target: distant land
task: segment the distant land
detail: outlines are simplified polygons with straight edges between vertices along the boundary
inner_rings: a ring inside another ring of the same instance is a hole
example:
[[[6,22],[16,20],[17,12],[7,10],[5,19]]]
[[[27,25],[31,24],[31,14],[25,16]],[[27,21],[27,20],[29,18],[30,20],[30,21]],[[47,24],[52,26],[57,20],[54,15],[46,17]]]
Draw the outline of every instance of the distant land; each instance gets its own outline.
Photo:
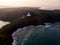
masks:
[[[55,13],[60,14],[60,10],[58,9],[52,10],[40,9],[40,7],[15,7],[11,8],[0,8],[0,20],[7,21],[13,22],[12,21],[23,16],[26,16],[29,12],[33,12],[38,15],[39,15],[43,14],[46,15],[48,13]],[[44,14],[44,13],[45,13],[46,14]]]
[[[6,25],[0,29],[0,45],[12,45],[13,40],[11,34],[12,36],[12,33],[16,31],[18,28],[22,28],[26,26],[33,25],[33,26],[42,25],[46,25],[43,23],[51,23],[60,22],[60,10],[45,10],[36,8],[26,7],[27,8],[23,7],[24,8],[20,7],[22,8],[6,8],[0,9],[0,20],[7,21],[11,23],[7,25]],[[32,14],[30,15],[32,16],[27,16],[28,13]]]

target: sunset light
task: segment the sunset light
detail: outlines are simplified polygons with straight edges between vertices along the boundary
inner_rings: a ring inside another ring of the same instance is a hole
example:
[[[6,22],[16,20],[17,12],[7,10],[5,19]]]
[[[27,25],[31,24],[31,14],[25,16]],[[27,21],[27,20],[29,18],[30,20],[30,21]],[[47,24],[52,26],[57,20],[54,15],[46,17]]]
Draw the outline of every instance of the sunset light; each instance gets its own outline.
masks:
[[[45,7],[49,8],[47,7],[52,8],[50,7],[55,8],[60,8],[60,4],[59,6],[60,2],[60,0],[0,0],[0,7],[5,7],[3,6],[8,7]]]

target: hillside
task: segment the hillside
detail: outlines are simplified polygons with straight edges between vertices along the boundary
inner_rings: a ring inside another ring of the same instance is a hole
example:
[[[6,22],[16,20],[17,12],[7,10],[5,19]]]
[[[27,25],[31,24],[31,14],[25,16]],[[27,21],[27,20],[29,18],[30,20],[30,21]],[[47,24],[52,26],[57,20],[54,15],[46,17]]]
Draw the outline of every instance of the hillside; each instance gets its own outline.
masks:
[[[60,13],[60,11],[52,10],[43,10],[36,8],[32,7],[34,8],[30,7],[21,7],[19,8],[6,8],[0,9],[0,20],[6,21],[10,21],[11,22],[18,18],[23,17],[21,16],[26,16],[29,12],[33,12],[38,15],[52,15],[50,14],[55,15],[60,15],[59,11]]]
[[[13,39],[12,41],[12,36],[11,36],[13,32],[15,32],[18,28],[22,28],[26,26],[33,25],[33,26],[40,25],[45,25],[43,24],[48,22],[51,23],[60,22],[60,13],[58,13],[52,10],[44,10],[34,9],[36,8],[32,9],[28,8],[29,9],[23,9],[25,10],[21,9],[20,10],[18,9],[19,10],[15,9],[11,8],[13,9],[3,9],[6,11],[0,11],[1,16],[0,14],[1,19],[0,17],[0,19],[6,21],[10,21],[12,23],[10,24],[6,25],[0,29],[0,45],[12,45]],[[28,12],[32,15],[31,16],[27,16]],[[21,17],[25,16],[24,17],[24,18]],[[1,12],[2,12],[2,13],[1,14]],[[4,13],[3,14],[3,12],[4,12]],[[18,16],[17,17],[17,15],[18,15]],[[6,16],[8,17],[5,17]]]

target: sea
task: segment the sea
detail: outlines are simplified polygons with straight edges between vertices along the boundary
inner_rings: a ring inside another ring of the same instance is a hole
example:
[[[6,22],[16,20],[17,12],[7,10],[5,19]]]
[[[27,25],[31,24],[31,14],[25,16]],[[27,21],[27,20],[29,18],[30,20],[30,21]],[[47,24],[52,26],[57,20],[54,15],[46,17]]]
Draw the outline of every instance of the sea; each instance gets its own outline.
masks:
[[[60,22],[57,22],[53,23],[45,23],[45,26],[42,25],[34,26],[31,25],[26,27],[17,29],[17,31],[12,34],[12,35],[14,42],[13,40],[12,45],[60,45]]]
[[[0,20],[0,29],[4,26],[8,24],[10,24],[10,22],[7,22]]]
[[[12,45],[60,45],[60,22],[57,22],[53,23],[45,23],[45,25],[32,26],[32,25],[21,28],[18,28],[17,31],[15,31],[12,35],[13,40]],[[8,24],[10,24],[10,22],[5,22],[0,20],[0,29],[4,26]]]

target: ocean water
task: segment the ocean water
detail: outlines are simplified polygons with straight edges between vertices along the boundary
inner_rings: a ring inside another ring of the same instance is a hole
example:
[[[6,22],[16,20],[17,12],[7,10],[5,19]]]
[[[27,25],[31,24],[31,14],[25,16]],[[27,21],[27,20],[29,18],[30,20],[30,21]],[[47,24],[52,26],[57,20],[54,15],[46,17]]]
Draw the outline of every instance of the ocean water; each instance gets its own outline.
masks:
[[[0,21],[0,29],[4,26],[8,24],[10,24],[10,22],[5,22],[1,20]]]
[[[12,45],[60,45],[60,22],[55,22],[57,23],[45,23],[45,26],[41,25],[35,26],[29,26],[22,28],[17,29],[17,31],[12,34],[12,35],[14,42],[13,41]]]

